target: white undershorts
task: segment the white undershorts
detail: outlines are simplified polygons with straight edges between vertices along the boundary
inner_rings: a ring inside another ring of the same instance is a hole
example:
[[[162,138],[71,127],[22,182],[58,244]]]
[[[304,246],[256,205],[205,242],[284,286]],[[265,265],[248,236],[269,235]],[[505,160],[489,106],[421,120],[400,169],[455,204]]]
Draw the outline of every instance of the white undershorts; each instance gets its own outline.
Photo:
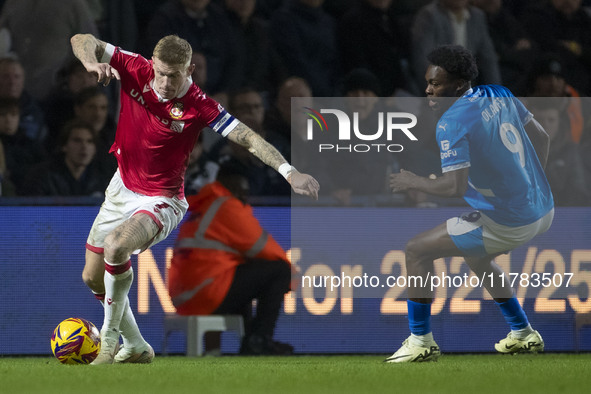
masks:
[[[100,254],[104,253],[104,241],[107,235],[117,227],[137,213],[141,212],[150,215],[157,224],[160,230],[153,240],[141,250],[134,251],[134,255],[165,239],[180,223],[188,208],[188,204],[185,198],[157,196],[148,196],[133,192],[124,185],[118,169],[110,182],[105,194],[105,199],[93,224],[88,237],[86,246],[89,250]]]
[[[476,211],[464,214],[459,217],[451,218],[447,220],[447,231],[450,236],[458,248],[468,256],[475,256],[482,257],[486,255],[492,255],[507,252],[525,243],[549,229],[553,220],[554,212],[554,208],[551,211],[537,221],[530,224],[516,227],[511,227],[499,224],[480,212]]]

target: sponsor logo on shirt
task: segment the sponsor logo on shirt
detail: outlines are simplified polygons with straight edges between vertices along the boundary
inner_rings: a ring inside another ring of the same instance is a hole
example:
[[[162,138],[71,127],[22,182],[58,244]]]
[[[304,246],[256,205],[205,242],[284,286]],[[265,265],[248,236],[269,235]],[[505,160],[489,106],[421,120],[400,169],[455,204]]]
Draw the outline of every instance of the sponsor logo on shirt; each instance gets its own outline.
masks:
[[[178,121],[174,120],[176,121],[172,121],[171,126],[170,125],[171,130],[178,133],[182,133],[182,132],[184,128],[185,122],[181,121]]]
[[[473,102],[479,99],[479,98],[484,96],[484,90],[480,90],[473,94],[468,98],[469,102]]]
[[[441,143],[441,154],[440,152],[441,159],[445,159],[450,157],[452,156],[456,157],[458,152],[454,149],[450,149],[450,141],[448,140],[442,140]]]

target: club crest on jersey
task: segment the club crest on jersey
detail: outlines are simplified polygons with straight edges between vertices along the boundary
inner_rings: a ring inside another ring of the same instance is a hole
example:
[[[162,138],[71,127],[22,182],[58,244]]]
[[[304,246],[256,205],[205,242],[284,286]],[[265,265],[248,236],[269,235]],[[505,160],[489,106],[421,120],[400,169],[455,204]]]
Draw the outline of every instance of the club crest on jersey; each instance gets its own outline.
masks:
[[[174,119],[180,119],[183,115],[183,104],[180,102],[176,102],[173,106],[170,111],[170,116]]]

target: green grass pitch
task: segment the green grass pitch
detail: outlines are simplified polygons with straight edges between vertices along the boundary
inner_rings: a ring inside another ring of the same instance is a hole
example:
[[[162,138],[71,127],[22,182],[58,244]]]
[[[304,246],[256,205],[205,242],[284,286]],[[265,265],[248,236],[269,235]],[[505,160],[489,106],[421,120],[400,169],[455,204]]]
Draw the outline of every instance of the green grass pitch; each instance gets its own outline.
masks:
[[[151,365],[68,366],[59,364],[53,357],[0,357],[0,393],[174,393],[416,393],[591,393],[591,354],[487,355],[453,355],[447,354],[435,363],[411,364],[383,364],[384,356],[340,356],[246,357],[235,356],[191,358],[181,356],[157,357]]]

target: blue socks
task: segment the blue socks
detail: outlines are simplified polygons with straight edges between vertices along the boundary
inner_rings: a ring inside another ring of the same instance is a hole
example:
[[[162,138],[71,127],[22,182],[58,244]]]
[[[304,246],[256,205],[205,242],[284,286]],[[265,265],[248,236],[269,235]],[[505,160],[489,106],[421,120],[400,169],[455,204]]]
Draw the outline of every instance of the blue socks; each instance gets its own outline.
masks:
[[[431,333],[430,319],[431,317],[431,304],[426,304],[418,303],[407,299],[409,326],[411,333],[417,336],[426,335]],[[513,297],[507,301],[500,303],[496,302],[501,310],[506,322],[510,325],[511,330],[516,332],[520,330],[530,332],[531,330],[528,319],[517,298]]]
[[[506,301],[501,303],[495,302],[500,308],[504,317],[506,322],[510,325],[512,331],[517,331],[528,327],[529,323],[526,315],[519,303],[517,299],[514,297]]]
[[[430,323],[431,311],[431,304],[426,304],[418,303],[407,299],[409,325],[411,333],[418,336],[423,335],[429,334],[431,331]]]

